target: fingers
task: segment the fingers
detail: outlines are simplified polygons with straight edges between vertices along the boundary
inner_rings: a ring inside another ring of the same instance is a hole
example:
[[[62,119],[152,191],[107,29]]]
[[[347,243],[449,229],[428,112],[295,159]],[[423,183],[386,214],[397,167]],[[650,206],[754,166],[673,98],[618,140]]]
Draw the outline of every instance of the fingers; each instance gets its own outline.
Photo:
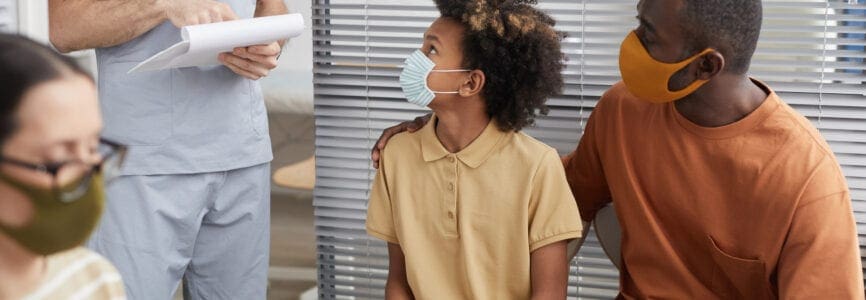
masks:
[[[235,20],[239,19],[239,18],[229,5],[225,3],[220,3],[218,4],[219,8],[221,17],[221,21],[228,21]]]
[[[384,148],[388,141],[392,136],[401,132],[405,131],[405,123],[400,124],[384,130],[371,151],[371,159],[373,163],[373,168],[378,169],[379,165],[379,161],[381,156],[381,152]]]
[[[421,117],[417,117],[414,121],[403,122],[395,126],[385,129],[382,133],[371,151],[371,159],[373,162],[373,167],[378,170],[381,154],[391,137],[405,131],[414,132],[421,128],[428,122],[432,115],[429,114]]]
[[[422,128],[423,128],[430,119],[432,115],[428,114],[424,116],[417,117],[410,123],[407,124],[407,131],[411,133],[413,133]]]
[[[223,53],[219,55],[219,60],[227,67],[235,73],[243,77],[253,80],[258,80],[264,76],[248,70],[248,66],[251,65],[248,61],[244,59],[228,53]],[[244,66],[238,65],[243,64]]]
[[[407,122],[407,131],[412,132],[414,132],[421,128],[424,124],[422,118],[424,117],[417,117],[411,122]]]
[[[257,80],[268,75],[271,70],[277,67],[276,55],[264,55],[258,53],[279,53],[279,44],[273,43],[268,45],[235,48],[231,53],[224,53],[219,56],[220,61],[236,73],[242,76],[253,80]],[[252,51],[252,47],[257,47],[256,51]]]
[[[385,129],[382,134],[378,140],[375,147],[379,150],[383,150],[387,144],[387,143],[392,136],[402,132],[406,131],[407,123],[405,122],[395,126]]]
[[[239,18],[228,4],[218,2],[210,0],[200,0],[198,1],[174,2],[168,9],[167,14],[170,20],[176,27],[180,27],[203,24],[234,20]]]
[[[238,69],[244,70],[243,74],[236,72],[240,75],[251,74],[256,77],[254,80],[267,76],[272,68],[275,66],[275,62],[269,63],[268,65],[230,53],[224,53],[220,55],[221,62],[233,70]]]
[[[374,147],[371,154],[372,164],[372,165],[374,169],[378,169],[379,167],[380,150],[379,149]]]
[[[255,53],[250,51],[251,46],[246,48],[242,47],[235,48],[232,53],[233,54],[242,58],[255,62],[269,70],[276,68],[277,64],[276,55],[263,55]]]
[[[274,42],[267,45],[258,45],[250,46],[247,50],[251,53],[263,56],[276,56],[280,53],[281,49],[278,42]]]

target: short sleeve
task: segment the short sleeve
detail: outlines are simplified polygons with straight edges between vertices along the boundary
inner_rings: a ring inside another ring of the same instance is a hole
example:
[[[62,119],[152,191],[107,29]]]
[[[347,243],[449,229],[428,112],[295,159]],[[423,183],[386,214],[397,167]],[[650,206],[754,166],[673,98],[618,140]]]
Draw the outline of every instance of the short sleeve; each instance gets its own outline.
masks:
[[[810,181],[806,186],[794,216],[779,259],[778,268],[778,282],[780,299],[864,299],[863,277],[857,229],[851,203],[851,198],[841,171],[835,159],[829,155],[815,170]]]
[[[587,222],[591,222],[599,210],[612,201],[610,192],[603,168],[599,149],[598,136],[598,118],[603,108],[597,107],[590,116],[582,137],[576,150],[562,159],[570,189],[578,204],[582,219]]]
[[[555,150],[549,149],[544,155],[532,181],[532,188],[529,211],[529,230],[530,252],[553,243],[581,237],[582,225],[575,200],[568,186],[562,164]]]
[[[384,162],[384,155],[380,161],[381,167],[377,173],[372,186],[367,210],[366,229],[367,233],[372,236],[381,239],[390,243],[399,244],[396,233],[392,208],[386,173],[387,166]]]

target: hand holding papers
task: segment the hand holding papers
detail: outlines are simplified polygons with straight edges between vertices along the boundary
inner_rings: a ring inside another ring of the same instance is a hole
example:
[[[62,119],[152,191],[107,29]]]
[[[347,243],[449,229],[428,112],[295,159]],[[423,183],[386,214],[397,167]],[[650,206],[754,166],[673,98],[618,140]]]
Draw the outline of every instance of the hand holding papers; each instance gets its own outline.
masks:
[[[188,26],[181,28],[182,41],[151,57],[131,69],[129,73],[145,71],[197,66],[219,65],[218,54],[225,52],[231,52],[234,48],[271,43],[275,41],[299,36],[303,32],[304,24],[302,15],[298,14],[281,15],[215,23]]]

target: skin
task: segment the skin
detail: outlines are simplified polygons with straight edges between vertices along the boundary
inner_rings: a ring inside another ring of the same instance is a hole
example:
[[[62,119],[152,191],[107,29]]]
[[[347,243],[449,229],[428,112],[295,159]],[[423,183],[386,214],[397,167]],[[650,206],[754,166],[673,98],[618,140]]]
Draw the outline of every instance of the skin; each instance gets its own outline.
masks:
[[[720,52],[712,51],[698,58],[674,75],[669,82],[669,90],[681,90],[697,79],[710,80],[694,93],[674,102],[677,111],[687,119],[700,126],[709,127],[717,127],[727,125],[740,120],[759,107],[768,96],[768,92],[752,82],[747,75],[728,72],[725,68],[725,58]],[[687,51],[689,45],[682,27],[689,24],[681,24],[680,12],[684,4],[682,0],[641,0],[637,7],[640,25],[636,30],[638,36],[652,57],[661,62],[672,63],[681,61],[695,54]],[[411,121],[402,123],[385,130],[370,153],[374,167],[378,168],[381,151],[393,135],[405,131],[414,132],[421,128],[429,118],[429,114]],[[536,278],[533,268],[533,293],[535,296]],[[533,267],[537,263],[533,252]]]
[[[486,103],[482,93],[485,81],[485,74],[478,69],[463,73],[431,73],[427,80],[429,87],[435,91],[458,91],[458,94],[438,94],[429,106],[437,114],[436,134],[439,140],[448,151],[456,153],[468,146],[480,135],[490,122],[490,118],[486,112]],[[530,259],[532,294],[532,299],[564,299],[566,294],[568,271],[568,262],[566,250],[566,242],[562,241],[543,247],[532,252]],[[436,65],[436,69],[444,70],[463,69],[463,59],[462,39],[466,28],[460,23],[450,18],[439,18],[429,28],[425,35],[424,43],[421,49]],[[386,299],[415,299],[406,277],[405,258],[399,245],[389,243],[389,274],[386,286]],[[413,124],[419,129],[424,124]]]
[[[406,274],[405,263],[405,258],[401,248],[398,244],[388,243],[389,261],[389,271],[386,283],[385,292],[385,298],[388,300],[405,300],[414,299],[414,296],[409,285]]]
[[[709,127],[717,127],[727,125],[742,119],[762,104],[769,93],[751,81],[747,75],[733,73],[725,71],[725,58],[720,52],[713,51],[698,58],[675,74],[669,81],[669,90],[681,90],[697,79],[710,80],[695,92],[675,102],[676,110],[687,119],[700,126]],[[641,24],[635,31],[652,57],[660,62],[673,63],[681,61],[695,54],[687,52],[688,41],[682,29],[680,13],[684,4],[682,0],[642,0],[637,4],[638,16]],[[374,169],[379,167],[380,152],[392,136],[403,131],[413,132],[421,128],[430,116],[421,116],[412,121],[402,123],[384,130],[371,152]]]
[[[761,105],[769,94],[749,79],[748,75],[732,73],[725,70],[725,58],[720,52],[713,51],[698,58],[672,77],[669,83],[670,90],[680,90],[699,79],[710,80],[695,92],[675,102],[676,110],[693,123],[705,127],[717,127],[727,125],[742,119]],[[695,54],[686,52],[689,48],[687,36],[681,27],[686,26],[680,17],[684,2],[680,0],[641,0],[637,6],[640,25],[635,31],[652,57],[661,62],[672,63],[681,61]]]
[[[473,70],[469,72],[445,73],[432,73],[427,79],[428,86],[435,91],[458,91],[460,94],[438,94],[428,106],[437,114],[436,134],[442,144],[449,152],[457,153],[470,144],[484,131],[491,119],[486,112],[486,102],[481,93],[485,82],[484,73],[479,70]],[[449,18],[438,18],[429,28],[425,35],[425,40],[421,49],[436,65],[435,70],[446,70],[463,69],[462,38],[465,30],[462,24]]]
[[[57,162],[80,161],[86,164],[97,164],[101,158],[96,151],[102,126],[95,85],[90,79],[81,75],[69,73],[61,78],[35,86],[25,93],[16,116],[19,121],[19,127],[2,146],[2,156],[37,164]],[[0,299],[19,299],[36,288],[44,276],[45,258],[30,252],[4,234],[0,232]],[[5,183],[0,181],[0,225],[18,227],[26,225],[33,218],[34,208],[28,198]],[[0,163],[0,172],[16,180],[36,187],[51,188],[53,183],[53,177],[49,174],[10,165]],[[76,178],[59,178],[61,182],[72,180]]]
[[[178,28],[185,26],[235,20],[239,18],[229,5],[212,0],[143,0],[139,1],[101,0],[49,0],[50,41],[60,52],[69,52],[78,50],[116,46],[127,42],[138,37],[164,22],[169,21]],[[219,59],[223,64],[237,74],[249,79],[257,80],[268,75],[277,65],[277,58],[285,41],[275,41],[269,44],[235,48],[233,52],[220,54]],[[282,0],[258,0],[254,16],[260,17],[287,13],[287,8]]]

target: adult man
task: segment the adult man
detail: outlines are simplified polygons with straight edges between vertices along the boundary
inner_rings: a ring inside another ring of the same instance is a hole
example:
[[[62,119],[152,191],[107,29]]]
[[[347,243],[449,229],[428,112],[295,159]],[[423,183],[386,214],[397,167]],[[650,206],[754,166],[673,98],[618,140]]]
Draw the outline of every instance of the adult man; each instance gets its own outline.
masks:
[[[672,299],[740,298],[750,299],[799,298],[862,299],[864,294],[857,234],[845,179],[831,150],[814,127],[779,98],[768,86],[746,75],[760,33],[761,0],[642,0],[638,5],[639,27],[622,43],[620,66],[624,82],[614,85],[602,98],[590,118],[577,150],[563,159],[570,184],[584,221],[592,221],[599,209],[613,201],[623,230],[622,253],[621,298]]]
[[[269,162],[272,158],[265,110],[260,87],[254,80],[267,75],[276,65],[276,58],[281,49],[279,43],[241,48],[220,56],[224,66],[198,67],[128,74],[128,70],[145,59],[180,40],[179,27],[196,24],[286,13],[283,0],[156,0],[150,1],[50,0],[50,38],[55,47],[62,51],[97,48],[99,92],[106,125],[103,135],[131,146],[124,174],[107,191],[108,202],[106,216],[88,245],[113,261],[123,277],[131,299],[169,299],[183,276],[187,294],[197,299],[261,299],[265,297],[269,251]]]

